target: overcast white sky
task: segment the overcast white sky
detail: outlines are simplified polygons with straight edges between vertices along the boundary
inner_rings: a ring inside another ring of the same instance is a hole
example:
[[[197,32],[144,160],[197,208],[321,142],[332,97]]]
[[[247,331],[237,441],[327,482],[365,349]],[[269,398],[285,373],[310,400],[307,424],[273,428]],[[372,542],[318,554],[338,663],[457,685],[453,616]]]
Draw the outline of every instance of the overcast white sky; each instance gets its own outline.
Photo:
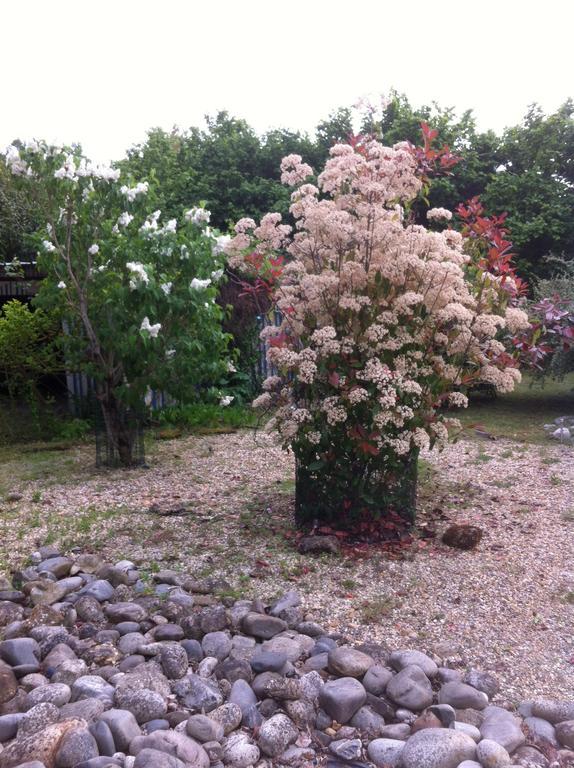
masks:
[[[570,0],[435,0],[354,0],[39,0],[0,1],[0,65],[1,78],[0,147],[19,137],[82,143],[86,154],[97,160],[119,159],[129,146],[144,139],[147,128],[200,125],[204,115],[223,109],[246,119],[259,131],[280,126],[310,130],[335,107],[354,104],[361,95],[385,92],[394,87],[406,93],[414,104],[436,102],[462,110],[473,107],[481,128],[500,130],[521,120],[528,104],[536,101],[550,111],[574,94],[572,37],[574,5]]]

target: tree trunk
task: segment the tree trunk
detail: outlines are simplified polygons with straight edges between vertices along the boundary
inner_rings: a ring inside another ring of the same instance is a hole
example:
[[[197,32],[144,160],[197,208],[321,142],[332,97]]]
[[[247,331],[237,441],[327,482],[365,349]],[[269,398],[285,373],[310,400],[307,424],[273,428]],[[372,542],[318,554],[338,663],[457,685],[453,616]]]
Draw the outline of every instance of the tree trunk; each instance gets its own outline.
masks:
[[[114,464],[117,460],[121,466],[128,467],[134,464],[133,450],[134,444],[134,433],[127,420],[122,405],[118,400],[109,381],[105,381],[97,390],[97,397],[100,403],[106,434],[108,463]]]

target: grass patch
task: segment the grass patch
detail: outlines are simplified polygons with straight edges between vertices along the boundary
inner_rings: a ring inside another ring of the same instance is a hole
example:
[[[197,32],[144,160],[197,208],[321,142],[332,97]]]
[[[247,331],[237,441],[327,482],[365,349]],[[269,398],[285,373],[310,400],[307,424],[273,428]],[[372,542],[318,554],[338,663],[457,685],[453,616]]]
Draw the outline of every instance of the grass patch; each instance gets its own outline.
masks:
[[[457,412],[457,416],[466,428],[464,435],[473,438],[474,428],[479,426],[495,437],[505,438],[524,443],[548,444],[551,442],[543,429],[544,423],[551,423],[557,417],[574,414],[574,372],[560,382],[548,380],[543,388],[526,375],[513,393],[499,395],[496,399],[490,400],[477,398],[471,401],[468,408]]]
[[[360,614],[362,622],[366,624],[371,624],[380,622],[383,617],[389,616],[397,605],[396,601],[393,597],[387,596],[382,596],[365,602],[360,606]]]
[[[231,432],[241,428],[256,427],[258,420],[258,416],[251,408],[240,406],[223,407],[213,404],[192,404],[181,406],[176,406],[164,409],[159,416],[160,427],[157,433],[160,437],[170,428],[177,428],[198,434],[214,434]]]

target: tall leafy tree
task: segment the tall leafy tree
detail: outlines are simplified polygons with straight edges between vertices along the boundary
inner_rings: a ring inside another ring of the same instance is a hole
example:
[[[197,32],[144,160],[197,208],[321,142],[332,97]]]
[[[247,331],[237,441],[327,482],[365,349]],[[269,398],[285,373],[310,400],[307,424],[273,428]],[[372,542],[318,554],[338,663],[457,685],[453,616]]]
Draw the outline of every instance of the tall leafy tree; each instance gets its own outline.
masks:
[[[148,181],[134,182],[117,169],[95,166],[82,156],[80,148],[59,148],[35,141],[26,147],[9,146],[5,161],[41,213],[43,224],[34,237],[40,266],[46,275],[37,300],[44,309],[59,310],[68,330],[65,339],[66,358],[75,369],[87,373],[94,381],[110,448],[124,466],[133,463],[134,432],[123,416],[125,406],[140,407],[150,389],[161,389],[177,397],[193,398],[197,388],[217,384],[228,369],[225,361],[227,340],[221,326],[221,310],[215,301],[218,281],[223,277],[222,241],[207,227],[209,212],[199,207],[168,220],[154,207],[153,190]]]

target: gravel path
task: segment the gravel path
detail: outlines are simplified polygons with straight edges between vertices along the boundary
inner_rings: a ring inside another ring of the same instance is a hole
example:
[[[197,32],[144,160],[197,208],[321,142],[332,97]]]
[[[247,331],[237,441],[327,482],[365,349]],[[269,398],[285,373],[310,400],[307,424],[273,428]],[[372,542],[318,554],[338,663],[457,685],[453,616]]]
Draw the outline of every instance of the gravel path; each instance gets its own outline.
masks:
[[[574,698],[574,467],[571,448],[560,446],[519,445],[508,442],[462,442],[427,458],[429,465],[422,483],[419,522],[421,529],[436,528],[438,536],[418,543],[398,558],[381,551],[364,560],[330,556],[302,557],[284,534],[290,529],[293,498],[293,461],[264,434],[244,432],[157,443],[147,470],[97,472],[87,468],[93,456],[87,447],[55,458],[42,479],[11,479],[9,491],[22,494],[22,499],[4,504],[1,515],[0,570],[18,567],[31,550],[47,541],[101,551],[107,558],[129,558],[202,575],[225,575],[236,594],[273,596],[290,586],[300,589],[310,613],[328,627],[342,631],[355,640],[383,642],[392,649],[409,646],[448,658],[452,666],[475,666],[498,674],[506,698],[513,703],[538,695]],[[484,536],[476,552],[460,552],[440,544],[440,532],[452,522],[468,522],[484,528]],[[156,502],[162,508],[185,507],[184,515],[163,517],[146,511]],[[12,478],[33,477],[16,469],[3,468]]]

